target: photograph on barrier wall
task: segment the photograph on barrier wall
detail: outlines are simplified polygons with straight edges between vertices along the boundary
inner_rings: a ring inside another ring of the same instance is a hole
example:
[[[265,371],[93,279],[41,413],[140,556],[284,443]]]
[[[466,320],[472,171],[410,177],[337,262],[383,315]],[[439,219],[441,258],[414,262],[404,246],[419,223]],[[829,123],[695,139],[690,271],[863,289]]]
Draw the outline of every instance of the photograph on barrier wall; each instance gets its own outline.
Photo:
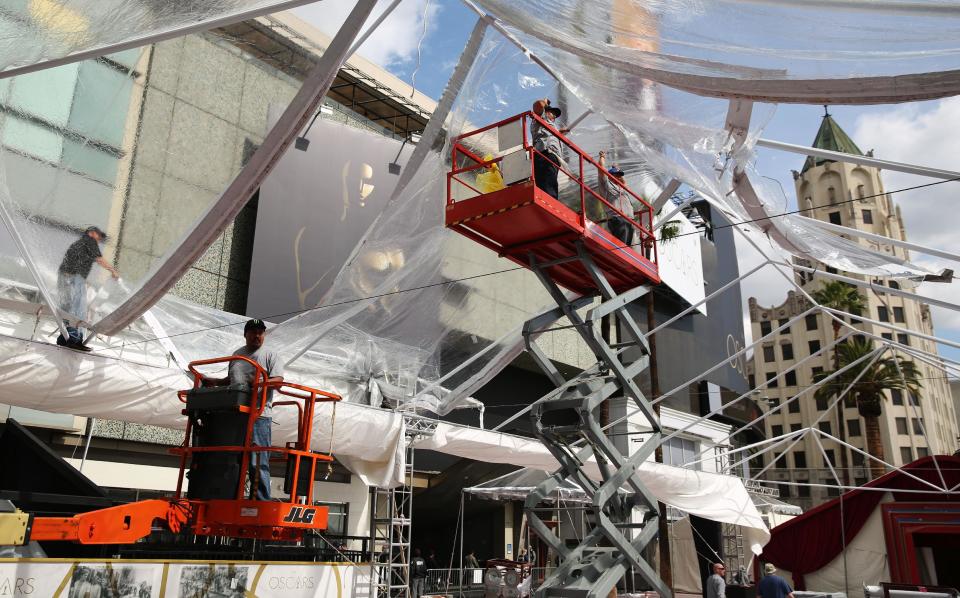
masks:
[[[152,598],[154,594],[155,571],[149,567],[125,566],[115,566],[107,565],[77,565],[72,574],[68,598]]]
[[[244,598],[248,587],[248,568],[231,565],[197,565],[183,567],[181,571],[178,598]]]

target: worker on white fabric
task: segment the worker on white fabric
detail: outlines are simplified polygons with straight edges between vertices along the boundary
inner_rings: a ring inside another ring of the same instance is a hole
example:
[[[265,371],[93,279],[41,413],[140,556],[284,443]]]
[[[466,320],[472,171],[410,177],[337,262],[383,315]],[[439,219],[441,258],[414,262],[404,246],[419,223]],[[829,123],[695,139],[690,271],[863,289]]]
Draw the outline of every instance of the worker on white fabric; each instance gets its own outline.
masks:
[[[272,414],[273,388],[283,383],[283,367],[276,352],[264,346],[266,326],[262,320],[252,318],[244,326],[245,345],[236,350],[232,355],[245,357],[254,361],[264,369],[268,378],[266,383],[270,388],[267,392],[266,402],[260,415],[255,421],[252,433],[252,445],[257,446],[270,447],[272,440]],[[256,489],[256,500],[271,500],[270,483],[269,452],[253,452],[250,459],[250,471],[251,487]],[[251,389],[256,373],[254,366],[242,359],[229,362],[228,377],[219,379],[203,378],[203,386],[231,386]]]
[[[725,598],[725,565],[722,563],[714,563],[712,566],[713,574],[707,578],[707,598]]]
[[[84,232],[81,237],[70,245],[65,253],[58,270],[57,286],[59,298],[59,306],[62,311],[76,319],[86,318],[86,280],[94,263],[108,270],[114,278],[119,278],[119,271],[103,258],[99,244],[107,239],[107,234],[97,226],[90,226]],[[61,334],[56,341],[58,345],[83,351],[91,351],[92,349],[83,344],[83,335],[79,327],[71,326],[69,320],[63,319],[69,337],[65,338]]]
[[[562,160],[562,153],[560,141],[549,129],[535,120],[531,120],[530,131],[535,151],[534,156],[534,175],[536,186],[554,198],[559,200],[559,188],[558,183],[559,165]],[[532,110],[549,124],[555,127],[556,120],[562,113],[561,109],[550,105],[550,100],[545,98],[534,102]],[[569,129],[559,129],[559,133],[566,134]]]
[[[599,162],[600,168],[598,174],[599,186],[604,199],[615,208],[629,217],[633,217],[634,209],[630,196],[622,186],[611,183],[603,171],[606,167],[606,152],[602,151],[599,154]],[[606,220],[608,230],[628,247],[633,243],[634,227],[630,220],[611,210],[607,209],[608,215]],[[617,166],[613,166],[606,171],[620,183],[625,184],[625,172]]]

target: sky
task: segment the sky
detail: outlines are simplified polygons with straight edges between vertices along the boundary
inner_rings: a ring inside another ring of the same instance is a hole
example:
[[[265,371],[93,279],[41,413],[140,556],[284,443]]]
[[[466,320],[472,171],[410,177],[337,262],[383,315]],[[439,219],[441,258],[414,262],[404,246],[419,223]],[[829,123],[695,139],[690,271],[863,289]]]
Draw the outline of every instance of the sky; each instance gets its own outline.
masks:
[[[457,0],[404,0],[360,49],[361,54],[432,97],[439,98],[474,23],[475,15]],[[951,170],[960,170],[956,162],[960,152],[960,97],[943,100],[863,107],[831,106],[828,111],[864,152],[873,149],[877,158]],[[893,194],[895,203],[901,207],[909,241],[960,253],[960,237],[956,230],[959,182],[949,182],[924,189]],[[811,145],[824,113],[822,106],[780,105],[762,133],[764,138],[802,145]],[[758,172],[781,183],[791,209],[797,206],[791,170],[800,170],[804,156],[760,148],[755,157]],[[297,15],[333,35],[354,4],[351,0],[326,0],[293,10]],[[743,285],[744,305],[748,296],[756,296],[762,305],[782,304],[788,288],[778,274],[768,269],[751,277]],[[960,343],[960,312],[933,307],[934,323],[938,335]],[[881,175],[887,192],[935,181],[929,178],[889,171]],[[917,289],[920,294],[960,303],[960,282],[952,284],[925,283]],[[755,265],[758,255],[747,247],[740,247],[741,272]],[[917,262],[934,270],[958,265],[926,256],[916,256]],[[941,354],[960,361],[960,351],[941,344]],[[379,14],[389,2],[380,0],[371,21]]]

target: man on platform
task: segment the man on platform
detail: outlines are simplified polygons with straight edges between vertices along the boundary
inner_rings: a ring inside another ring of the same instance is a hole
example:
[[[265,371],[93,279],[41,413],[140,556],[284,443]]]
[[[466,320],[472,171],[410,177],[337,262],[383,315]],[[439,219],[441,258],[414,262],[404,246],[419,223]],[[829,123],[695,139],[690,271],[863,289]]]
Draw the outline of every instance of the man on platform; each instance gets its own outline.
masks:
[[[714,563],[712,566],[713,574],[707,578],[707,598],[725,598],[725,565],[722,563]]]
[[[599,156],[600,173],[598,171],[599,186],[604,199],[616,209],[631,219],[634,214],[634,208],[629,195],[624,188],[610,181],[603,171],[606,167],[606,152],[600,151]],[[609,214],[607,220],[607,229],[627,246],[632,244],[634,232],[634,227],[628,219],[609,209],[604,210]],[[625,184],[625,172],[616,165],[606,171],[613,177],[621,184]]]
[[[558,180],[559,166],[562,162],[562,153],[560,141],[548,128],[534,119],[529,127],[535,151],[534,156],[534,175],[536,186],[554,198],[559,200],[559,191]],[[550,105],[550,99],[542,99],[533,103],[533,112],[544,119],[550,126],[555,126],[556,119],[562,114],[562,109]],[[559,133],[566,134],[569,129],[559,129]]]
[[[765,575],[758,585],[758,595],[762,598],[794,598],[793,591],[784,579],[776,574],[776,568],[771,562],[764,565],[764,573]]]
[[[80,237],[69,246],[59,266],[57,284],[60,310],[66,315],[70,315],[73,320],[82,320],[87,316],[86,291],[86,280],[94,263],[108,270],[114,278],[119,278],[119,271],[103,258],[99,246],[107,237],[106,233],[97,226],[89,226]],[[56,344],[84,351],[91,351],[92,349],[83,344],[83,335],[78,326],[71,326],[69,320],[63,319],[68,335],[65,339],[61,333]]]
[[[283,368],[276,353],[272,350],[264,347],[266,324],[260,319],[251,319],[244,326],[245,345],[236,350],[232,355],[245,357],[259,364],[266,372],[268,385],[274,387],[283,383]],[[250,472],[251,486],[256,489],[256,500],[270,500],[270,481],[269,452],[253,452],[250,459]],[[254,366],[243,360],[230,361],[227,378],[218,379],[203,378],[203,386],[240,386],[251,390],[256,373]],[[271,387],[267,392],[266,402],[259,418],[253,423],[252,444],[256,446],[270,447],[272,440],[272,412],[273,390]]]

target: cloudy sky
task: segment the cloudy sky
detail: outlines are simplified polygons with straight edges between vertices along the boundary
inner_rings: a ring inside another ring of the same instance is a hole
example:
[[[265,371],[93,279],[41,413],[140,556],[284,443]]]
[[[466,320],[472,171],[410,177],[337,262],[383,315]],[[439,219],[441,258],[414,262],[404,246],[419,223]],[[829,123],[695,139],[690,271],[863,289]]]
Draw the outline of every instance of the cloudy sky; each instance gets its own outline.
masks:
[[[417,88],[435,98],[439,97],[476,18],[461,3],[450,0],[404,0],[361,49],[361,54],[409,82],[415,74]],[[872,148],[878,158],[960,171],[956,162],[960,152],[960,97],[943,100],[899,105],[860,107],[831,107],[830,112],[864,152]],[[949,182],[921,190],[894,194],[894,200],[902,208],[909,241],[960,253],[960,237],[956,230],[960,182]],[[804,145],[812,144],[823,113],[822,106],[779,106],[763,135],[770,139]],[[781,184],[792,208],[797,207],[791,171],[802,166],[803,156],[759,149],[757,156],[757,170]],[[353,5],[352,0],[326,0],[294,10],[299,15],[330,34],[334,33]],[[744,297],[755,296],[764,304],[782,303],[788,287],[774,271],[758,273],[744,284]],[[934,308],[936,333],[960,343],[960,312]],[[960,283],[948,284],[925,283],[918,288],[920,294],[960,303]],[[934,179],[886,171],[882,177],[888,191],[930,182]],[[924,256],[915,256],[918,262],[935,269],[958,266]],[[747,269],[756,263],[757,256],[745,248],[741,253],[742,268]],[[960,361],[960,351],[941,345],[941,353]],[[381,11],[389,2],[381,0],[376,10]]]

